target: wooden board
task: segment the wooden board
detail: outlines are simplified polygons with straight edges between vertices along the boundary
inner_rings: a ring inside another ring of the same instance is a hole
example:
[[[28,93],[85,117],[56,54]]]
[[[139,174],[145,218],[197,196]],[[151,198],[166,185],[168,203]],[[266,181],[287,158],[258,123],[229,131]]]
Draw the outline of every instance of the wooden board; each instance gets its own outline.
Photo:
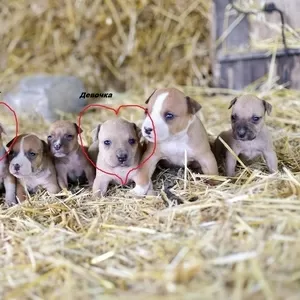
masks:
[[[275,32],[271,29],[263,22],[254,22],[248,18],[244,18],[229,34],[225,40],[217,47],[212,47],[213,50],[211,54],[214,79],[214,85],[218,87],[241,90],[269,73],[269,68],[271,61],[271,54],[266,51],[257,51],[250,48],[250,36],[256,40],[271,38],[275,34],[280,34],[280,32]],[[294,49],[289,56],[285,56],[283,51],[278,51],[276,61],[276,75],[280,78],[279,83],[288,84],[289,88],[300,89],[300,49]],[[216,41],[222,36],[226,30],[224,27],[225,13],[225,7],[229,4],[229,0],[214,0],[212,11],[213,18],[212,25],[212,45],[216,45]],[[300,28],[300,0],[291,0],[287,1],[281,0],[273,0],[278,8],[282,9],[287,16],[287,23],[296,28]],[[280,25],[279,15],[276,13],[271,14],[264,14],[262,21],[275,22]],[[234,11],[228,20],[229,27],[239,15]]]
[[[270,28],[267,23],[271,24],[271,23],[280,25],[280,17],[278,13],[274,13],[268,14],[263,13],[257,18],[251,18],[251,21],[249,23],[249,27],[251,34],[252,38],[258,41],[260,40],[267,39],[273,36],[280,35],[280,33],[275,29]],[[295,29],[300,29],[300,0],[273,0],[268,2],[273,2],[279,9],[283,11],[285,18],[285,22],[290,26]]]
[[[265,52],[262,52],[255,55],[235,55],[231,57],[230,56],[222,57],[216,64],[216,68],[220,68],[220,73],[217,86],[223,88],[227,88],[237,90],[241,90],[261,78],[268,75],[270,68],[271,60],[271,56],[265,56]],[[280,78],[278,84],[287,84],[287,87],[294,89],[300,89],[300,51],[290,56],[285,56],[282,51],[278,53],[276,61],[276,73]]]

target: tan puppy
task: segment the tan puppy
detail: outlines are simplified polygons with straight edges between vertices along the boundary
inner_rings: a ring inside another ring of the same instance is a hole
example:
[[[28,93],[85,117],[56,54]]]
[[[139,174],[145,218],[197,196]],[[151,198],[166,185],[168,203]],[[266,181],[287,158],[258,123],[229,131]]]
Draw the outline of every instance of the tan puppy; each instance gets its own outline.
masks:
[[[115,118],[107,121],[97,127],[98,137],[98,147],[99,151],[97,159],[97,167],[107,172],[116,174],[124,180],[129,170],[138,166],[139,165],[142,153],[142,147],[139,142],[140,136],[140,129],[134,124],[120,118]],[[97,196],[103,195],[107,192],[108,186],[110,182],[116,182],[120,183],[120,181],[116,176],[110,175],[100,171],[97,168],[96,177],[93,187],[93,191]],[[132,180],[136,171],[132,171],[128,177],[128,181]]]
[[[277,172],[277,157],[273,147],[273,144],[271,136],[265,124],[265,112],[270,114],[272,110],[271,104],[252,95],[245,95],[243,96],[234,98],[231,102],[229,108],[232,108],[231,119],[231,123],[232,129],[223,132],[219,135],[231,148],[237,156],[241,156],[241,159],[253,159],[261,154],[265,159],[270,172]],[[217,138],[214,145],[214,151],[218,161],[221,162],[225,155],[226,157],[226,176],[234,176],[237,162],[235,158],[224,146],[221,141]]]
[[[183,166],[185,162],[185,151],[186,153],[188,162],[197,162],[200,166],[204,174],[211,175],[218,175],[218,170],[216,160],[211,150],[206,131],[202,123],[195,114],[200,110],[201,106],[198,102],[186,96],[180,91],[174,88],[165,88],[154,91],[146,102],[148,113],[151,117],[153,121],[156,134],[156,139],[157,143],[154,155],[138,170],[137,177],[135,178],[136,186],[132,191],[135,195],[144,195],[152,191],[152,183],[151,179],[157,164],[161,160],[166,160],[175,165]],[[151,120],[147,114],[142,126],[142,135],[149,141],[147,149],[142,159],[143,161],[153,152],[154,146],[154,132]]]
[[[56,194],[60,191],[57,180],[55,169],[52,158],[49,152],[47,143],[33,134],[22,134],[17,137],[17,139],[9,153],[9,172],[20,180],[21,186],[18,185],[17,190],[18,198],[24,200],[25,194],[22,187],[26,188],[28,192],[35,192],[40,186],[46,189],[50,193]],[[7,148],[12,144],[13,140],[7,144]]]
[[[17,204],[16,193],[16,178],[9,173],[9,169],[8,156],[4,154],[6,154],[6,150],[4,146],[3,145],[2,136],[3,132],[5,135],[5,132],[2,125],[0,123],[0,158],[2,158],[0,162],[0,184],[4,184],[5,192],[5,200],[6,204],[10,206],[14,204]]]
[[[78,134],[82,132],[82,129],[74,122],[60,120],[53,123],[49,129],[48,144],[54,157],[55,167],[57,172],[58,182],[61,188],[68,188],[68,183],[74,183],[78,181],[83,184],[86,179],[91,187],[95,177],[95,168],[88,160],[82,150],[78,142]],[[87,147],[84,148],[87,152]]]

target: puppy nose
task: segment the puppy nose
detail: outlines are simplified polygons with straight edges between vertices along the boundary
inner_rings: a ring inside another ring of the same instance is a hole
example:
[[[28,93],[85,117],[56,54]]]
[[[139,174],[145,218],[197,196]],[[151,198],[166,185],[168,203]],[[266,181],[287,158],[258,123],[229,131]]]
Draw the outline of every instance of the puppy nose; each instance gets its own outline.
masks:
[[[20,169],[20,165],[19,164],[15,164],[14,167],[15,171],[19,171]]]
[[[247,128],[245,127],[241,127],[239,128],[238,128],[237,132],[239,137],[241,138],[245,137],[247,130]]]
[[[153,129],[148,127],[144,127],[144,130],[146,134],[150,135]]]
[[[54,148],[55,150],[59,150],[61,148],[61,144],[59,142],[58,144],[54,144]]]
[[[117,155],[118,161],[122,163],[126,161],[128,157],[128,155],[124,153],[125,154],[121,154]]]

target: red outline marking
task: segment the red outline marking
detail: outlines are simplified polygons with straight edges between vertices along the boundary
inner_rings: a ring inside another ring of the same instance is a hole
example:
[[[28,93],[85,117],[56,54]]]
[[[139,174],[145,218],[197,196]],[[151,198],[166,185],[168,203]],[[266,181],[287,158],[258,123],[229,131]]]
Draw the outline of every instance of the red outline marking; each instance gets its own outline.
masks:
[[[83,109],[79,114],[78,121],[78,125],[80,129],[81,119],[83,115],[86,111],[87,110],[92,107],[98,107],[110,110],[114,112],[117,116],[121,108],[130,107],[137,107],[144,110],[145,113],[147,114],[151,121],[153,129],[154,139],[154,148],[151,154],[143,161],[136,167],[129,170],[126,175],[125,180],[115,173],[111,173],[103,170],[97,167],[97,166],[90,158],[84,148],[82,137],[80,132],[78,132],[80,141],[80,145],[83,152],[86,157],[93,166],[98,170],[106,174],[110,175],[115,176],[121,181],[122,185],[125,185],[127,183],[129,174],[133,171],[139,168],[144,164],[154,155],[156,148],[156,132],[153,120],[146,110],[146,108],[142,106],[138,105],[121,105],[116,109],[113,108],[105,105],[97,104],[90,104],[83,108]]]
[[[14,145],[17,140],[19,129],[19,125],[17,115],[16,113],[7,103],[0,101],[0,104],[3,104],[4,105],[13,113],[15,120],[16,133],[12,143],[8,149],[7,151],[5,148],[6,152],[1,158],[0,156],[0,161],[4,159],[8,154]]]

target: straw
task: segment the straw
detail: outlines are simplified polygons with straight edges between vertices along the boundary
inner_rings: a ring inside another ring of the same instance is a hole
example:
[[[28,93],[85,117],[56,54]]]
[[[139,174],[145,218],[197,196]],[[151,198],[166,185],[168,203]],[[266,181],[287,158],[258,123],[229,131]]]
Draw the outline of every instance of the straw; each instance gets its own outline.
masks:
[[[235,182],[224,176],[222,166],[220,176],[204,176],[185,167],[158,170],[153,178],[155,189],[160,195],[141,198],[129,197],[128,190],[133,187],[112,186],[106,197],[96,198],[87,187],[76,188],[53,195],[40,191],[22,204],[9,208],[4,204],[0,204],[0,299],[7,299],[173,299],[299,299],[300,239],[300,133],[300,93],[276,84],[273,60],[269,76],[260,79],[242,91],[214,88],[209,88],[211,62],[207,59],[209,38],[209,1],[112,1],[3,1],[0,12],[2,23],[0,31],[2,49],[0,59],[0,77],[2,94],[10,89],[18,80],[27,74],[41,72],[76,75],[83,80],[89,93],[111,91],[114,97],[95,100],[101,104],[117,107],[122,104],[143,104],[154,88],[169,86],[177,87],[203,105],[199,115],[212,140],[222,131],[230,128],[229,103],[235,96],[251,92],[270,102],[273,107],[272,115],[265,118],[272,133],[279,164],[279,172],[269,175],[265,162],[258,158],[245,167],[238,165]],[[85,113],[82,119],[83,140],[86,145],[92,142],[92,129],[111,116],[102,109],[96,108]],[[26,115],[19,115],[20,133],[34,132],[43,139],[47,138],[48,125],[39,115],[29,119]],[[4,144],[14,137],[15,124],[9,111],[0,105],[1,122],[8,134],[3,136]],[[144,115],[142,110],[124,109],[119,115],[141,126]],[[290,45],[297,45],[297,34],[287,26],[287,40]],[[280,38],[266,40],[270,52],[279,47]],[[78,115],[61,114],[62,119],[77,121]],[[207,179],[213,179],[217,184],[209,185]],[[280,24],[273,25],[279,35]],[[256,47],[266,47],[261,41]]]
[[[28,299],[37,298],[55,299],[64,295],[74,298],[95,299],[111,293],[134,299],[144,299],[145,295],[167,295],[194,299],[200,292],[204,299],[224,297],[242,299],[287,299],[298,294],[299,263],[300,189],[300,170],[299,123],[291,122],[300,111],[299,102],[299,92],[283,90],[266,92],[265,97],[273,106],[272,115],[267,117],[267,123],[274,136],[274,142],[278,156],[280,171],[269,175],[264,161],[259,159],[248,165],[249,173],[242,166],[237,168],[237,181],[233,183],[223,176],[211,176],[218,184],[211,187],[204,182],[206,176],[193,173],[185,167],[180,170],[161,170],[154,177],[154,188],[162,193],[157,197],[137,198],[127,196],[128,187],[112,187],[107,197],[97,199],[85,188],[51,197],[46,191],[32,196],[30,201],[11,208],[0,205],[1,260],[0,287],[4,299]],[[230,127],[230,113],[227,108],[232,96],[218,95],[206,96],[207,88],[176,86],[200,102],[203,106],[200,116],[205,126],[214,138],[223,130]],[[84,139],[90,140],[92,130],[97,123],[106,119],[107,115],[100,110],[93,112],[88,112],[83,117]],[[40,126],[33,125],[27,118],[20,118],[20,127],[23,132],[36,131],[39,136],[45,139],[47,135],[47,125],[40,121]],[[141,93],[128,91],[127,97],[114,95],[114,106],[127,103],[141,103]],[[140,112],[130,109],[120,114],[127,119],[139,121],[143,118]],[[2,123],[6,124],[9,139],[13,132],[13,122],[9,116],[3,113]],[[67,119],[76,120],[76,116],[62,116]],[[163,188],[173,186],[164,192]]]

